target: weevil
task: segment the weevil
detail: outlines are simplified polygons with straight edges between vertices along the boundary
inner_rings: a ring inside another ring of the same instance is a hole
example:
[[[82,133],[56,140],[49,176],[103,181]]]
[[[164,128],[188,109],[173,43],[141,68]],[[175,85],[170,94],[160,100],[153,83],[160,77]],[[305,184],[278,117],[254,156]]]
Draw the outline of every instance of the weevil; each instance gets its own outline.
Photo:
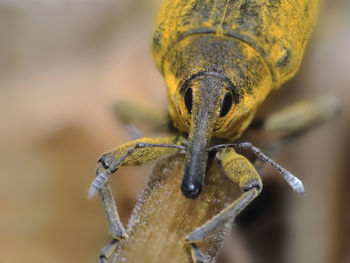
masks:
[[[279,171],[295,191],[305,193],[301,181],[249,143],[233,143],[249,126],[259,106],[270,92],[280,87],[286,81],[294,76],[301,62],[306,44],[312,30],[318,6],[318,0],[167,0],[164,4],[157,19],[153,35],[152,51],[157,67],[164,77],[168,92],[169,114],[180,135],[161,138],[141,138],[115,148],[98,158],[96,177],[90,188],[90,196],[100,192],[104,201],[111,233],[116,240],[126,239],[127,235],[120,221],[116,210],[108,201],[111,194],[106,185],[109,176],[122,166],[143,164],[183,150],[186,156],[181,185],[181,190],[184,196],[190,199],[196,199],[202,191],[209,153],[214,153],[221,163],[226,175],[240,187],[242,194],[238,199],[204,224],[188,234],[184,241],[191,245],[193,262],[201,262],[204,256],[196,244],[207,237],[218,227],[233,218],[259,194],[262,188],[261,179],[252,165],[246,158],[234,150],[238,148],[248,148]],[[225,139],[227,143],[215,145],[215,138]]]

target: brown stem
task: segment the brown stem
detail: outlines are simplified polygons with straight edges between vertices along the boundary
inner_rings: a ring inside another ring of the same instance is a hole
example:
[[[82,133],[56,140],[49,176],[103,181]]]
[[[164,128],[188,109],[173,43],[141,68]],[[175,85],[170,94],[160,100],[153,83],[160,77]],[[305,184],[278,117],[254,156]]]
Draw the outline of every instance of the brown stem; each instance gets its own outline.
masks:
[[[239,194],[238,187],[225,176],[222,171],[218,160],[215,160],[210,163],[205,179],[203,191],[196,200],[189,199],[184,197],[180,189],[181,181],[184,167],[184,155],[178,154],[160,161],[155,168],[146,188],[137,203],[129,222],[128,231],[129,239],[120,244],[117,262],[154,263],[162,262],[191,263],[190,248],[184,241],[186,236],[197,227],[200,226],[219,212],[229,203],[233,201]],[[202,251],[212,258],[216,257],[218,250],[221,246],[226,232],[230,230],[231,225],[229,223],[224,229],[221,229],[212,237],[205,241],[198,244]]]

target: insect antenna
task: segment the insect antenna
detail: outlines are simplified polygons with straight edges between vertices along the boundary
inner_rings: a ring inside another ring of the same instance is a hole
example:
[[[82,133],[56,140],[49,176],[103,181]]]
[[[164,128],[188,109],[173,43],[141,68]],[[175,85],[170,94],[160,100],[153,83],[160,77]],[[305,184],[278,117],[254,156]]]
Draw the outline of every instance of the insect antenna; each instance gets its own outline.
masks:
[[[251,150],[253,153],[264,161],[268,163],[280,173],[291,187],[293,190],[304,195],[305,195],[305,190],[302,181],[295,176],[287,170],[281,166],[271,158],[265,154],[258,148],[254,146],[250,143],[248,142],[244,142],[244,143],[222,144],[216,145],[208,149],[209,152],[214,151],[221,148],[229,148],[229,147],[237,149],[242,148]]]

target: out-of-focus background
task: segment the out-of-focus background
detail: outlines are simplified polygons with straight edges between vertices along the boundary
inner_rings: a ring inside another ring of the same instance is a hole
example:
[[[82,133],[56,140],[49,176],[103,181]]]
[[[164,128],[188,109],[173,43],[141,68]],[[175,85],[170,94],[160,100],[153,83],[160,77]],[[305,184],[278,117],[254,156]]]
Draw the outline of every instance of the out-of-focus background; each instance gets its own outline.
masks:
[[[122,124],[117,122],[111,110],[114,102],[122,99],[166,108],[166,90],[162,77],[156,70],[150,51],[152,26],[161,0],[76,1],[58,0],[4,1],[0,3],[0,166],[0,262],[96,262],[99,249],[109,240],[103,209],[98,198],[87,200],[88,187],[93,178],[96,160],[101,153],[128,140],[128,135]],[[329,0],[324,2],[317,26],[298,76],[272,95],[264,107],[270,112],[303,98],[313,98],[323,95],[336,96],[342,104],[342,113],[338,118],[308,133],[274,158],[304,180],[308,197],[298,197],[281,180],[267,185],[265,199],[249,223],[239,223],[241,230],[240,244],[228,241],[219,262],[276,262],[341,263],[350,262],[350,175],[350,141],[349,137],[350,105],[350,2],[346,0]],[[150,172],[150,168],[122,168],[112,180],[122,219],[126,223],[136,197]]]

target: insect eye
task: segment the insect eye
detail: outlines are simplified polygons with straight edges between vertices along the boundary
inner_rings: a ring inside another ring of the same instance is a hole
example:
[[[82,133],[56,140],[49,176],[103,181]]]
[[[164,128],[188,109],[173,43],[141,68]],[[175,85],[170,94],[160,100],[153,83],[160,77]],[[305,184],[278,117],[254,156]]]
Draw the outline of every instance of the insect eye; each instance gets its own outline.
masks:
[[[227,92],[224,97],[221,107],[220,113],[220,117],[224,117],[230,110],[233,102],[233,97],[231,93],[229,92]]]
[[[184,96],[184,100],[186,108],[189,114],[191,114],[192,110],[193,98],[193,93],[192,88],[188,88]]]

